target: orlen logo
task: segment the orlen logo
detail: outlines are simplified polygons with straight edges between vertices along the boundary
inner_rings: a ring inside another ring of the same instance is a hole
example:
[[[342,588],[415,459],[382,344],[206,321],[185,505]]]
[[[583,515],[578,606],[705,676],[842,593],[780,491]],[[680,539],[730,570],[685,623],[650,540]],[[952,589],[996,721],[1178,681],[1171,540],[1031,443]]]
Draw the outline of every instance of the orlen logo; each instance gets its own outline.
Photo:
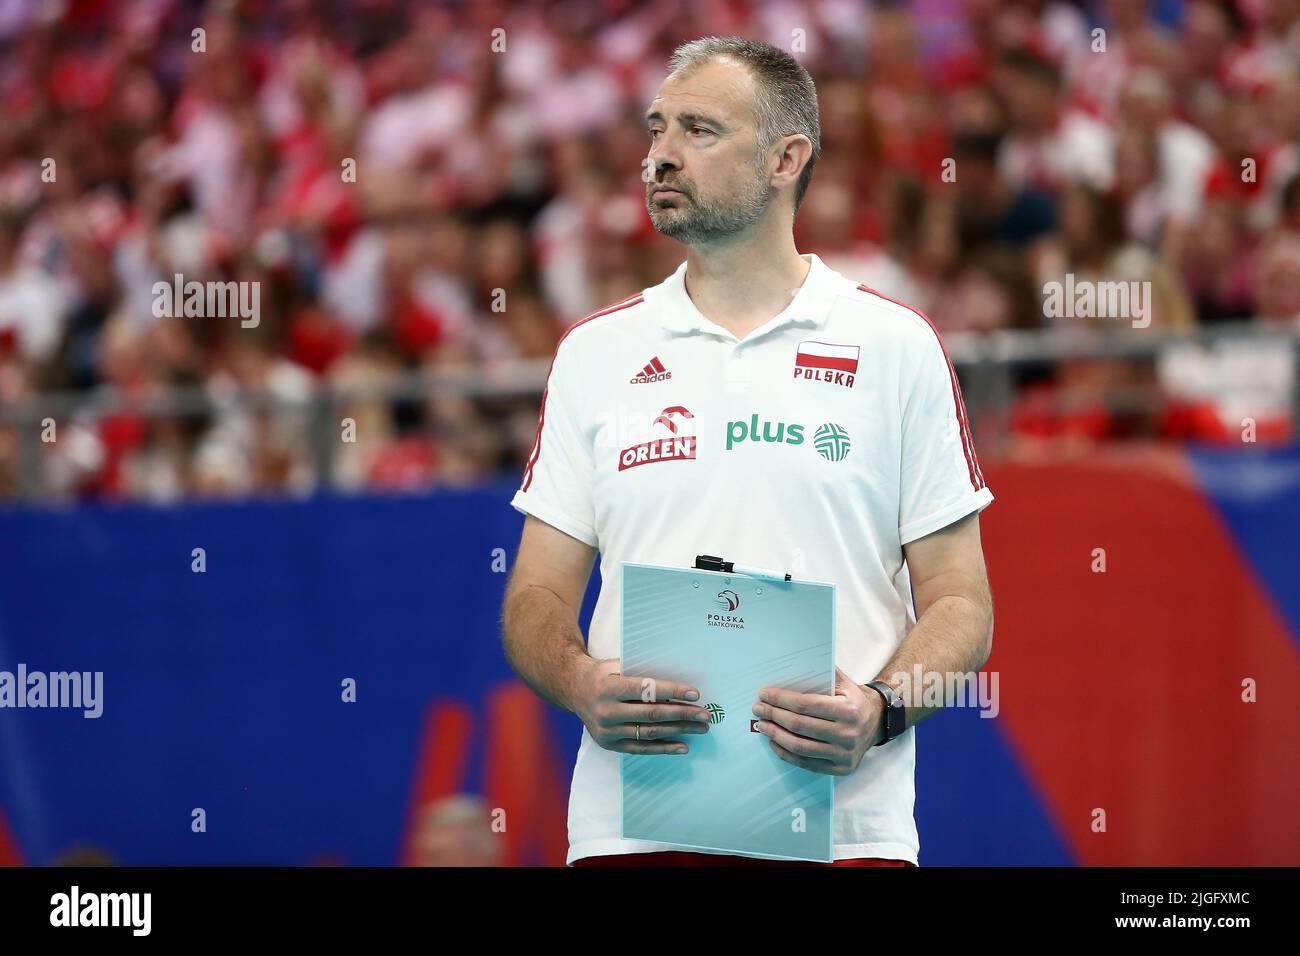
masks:
[[[717,603],[725,606],[729,612],[736,610],[740,602],[738,594],[734,590],[727,589],[718,593],[717,598]]]
[[[687,427],[685,420],[694,420],[693,414],[683,406],[671,406],[664,409],[652,422],[652,426],[662,426],[672,433],[673,437],[655,439],[633,445],[622,450],[619,457],[619,472],[639,465],[654,462],[696,458],[696,435],[678,435],[680,418],[682,428]]]

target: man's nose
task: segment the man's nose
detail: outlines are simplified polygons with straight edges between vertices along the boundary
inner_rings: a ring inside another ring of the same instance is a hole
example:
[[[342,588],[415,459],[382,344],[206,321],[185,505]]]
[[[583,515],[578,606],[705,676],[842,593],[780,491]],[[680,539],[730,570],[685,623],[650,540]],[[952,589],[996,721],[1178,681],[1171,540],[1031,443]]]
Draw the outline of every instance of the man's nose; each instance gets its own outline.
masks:
[[[662,178],[663,174],[672,171],[676,171],[680,168],[676,161],[667,157],[661,156],[654,158],[654,168],[656,175],[656,179]]]
[[[653,165],[657,177],[667,171],[680,169],[680,156],[675,145],[671,140],[669,134],[666,132],[661,134],[651,146],[649,158]]]

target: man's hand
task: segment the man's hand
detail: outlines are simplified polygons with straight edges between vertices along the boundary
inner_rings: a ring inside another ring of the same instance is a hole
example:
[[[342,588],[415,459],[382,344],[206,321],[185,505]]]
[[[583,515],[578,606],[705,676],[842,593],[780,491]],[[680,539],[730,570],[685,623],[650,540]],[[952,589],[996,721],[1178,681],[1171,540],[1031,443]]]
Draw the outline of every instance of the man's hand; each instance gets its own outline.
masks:
[[[676,681],[621,676],[619,659],[591,660],[582,668],[570,707],[581,719],[594,740],[602,749],[631,754],[685,754],[688,748],[683,741],[672,739],[681,735],[707,733],[710,713],[706,708],[679,701],[700,699],[698,689]]]
[[[884,701],[873,691],[857,686],[837,667],[835,693],[831,695],[804,694],[773,687],[763,687],[753,708],[754,716],[762,718],[755,728],[770,737],[770,745],[776,754],[788,763],[815,772],[841,776],[850,774],[856,769],[867,750],[880,739]]]

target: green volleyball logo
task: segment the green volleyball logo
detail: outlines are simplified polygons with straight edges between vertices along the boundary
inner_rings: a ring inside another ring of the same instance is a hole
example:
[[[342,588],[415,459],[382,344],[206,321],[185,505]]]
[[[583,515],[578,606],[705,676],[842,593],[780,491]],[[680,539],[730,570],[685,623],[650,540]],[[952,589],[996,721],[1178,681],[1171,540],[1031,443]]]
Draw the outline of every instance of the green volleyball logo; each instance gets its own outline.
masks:
[[[839,461],[846,457],[850,450],[851,444],[847,431],[840,425],[833,423],[827,423],[820,426],[814,434],[813,443],[815,449],[822,457],[829,461]]]
[[[725,717],[725,712],[723,708],[715,703],[709,703],[706,708],[709,712],[710,716],[710,724],[716,724],[721,722]]]

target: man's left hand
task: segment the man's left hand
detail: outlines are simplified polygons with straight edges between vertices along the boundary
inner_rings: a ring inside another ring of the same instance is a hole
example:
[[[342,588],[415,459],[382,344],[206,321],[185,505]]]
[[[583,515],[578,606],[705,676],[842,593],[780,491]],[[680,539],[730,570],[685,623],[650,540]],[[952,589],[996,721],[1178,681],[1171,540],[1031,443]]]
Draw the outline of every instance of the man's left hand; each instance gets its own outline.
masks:
[[[811,771],[841,776],[850,774],[856,769],[867,750],[878,741],[882,729],[883,701],[879,695],[854,683],[837,667],[835,693],[831,695],[804,694],[775,687],[763,687],[753,708],[754,717],[761,718],[755,728],[770,738],[769,743],[777,755],[787,762]]]

